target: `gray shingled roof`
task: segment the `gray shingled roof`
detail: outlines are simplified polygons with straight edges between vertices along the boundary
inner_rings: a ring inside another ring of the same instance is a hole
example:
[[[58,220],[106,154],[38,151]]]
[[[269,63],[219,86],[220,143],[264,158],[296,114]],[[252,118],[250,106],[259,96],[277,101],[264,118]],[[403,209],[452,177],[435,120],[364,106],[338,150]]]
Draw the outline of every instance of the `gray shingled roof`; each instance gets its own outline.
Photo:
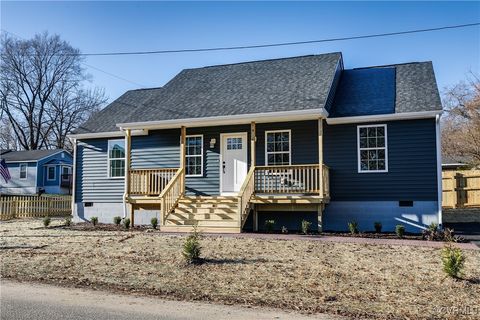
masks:
[[[116,123],[124,123],[168,120],[298,110],[313,109],[324,107],[331,87],[337,65],[342,58],[340,53],[324,54],[258,61],[183,70],[162,88],[143,89],[128,91],[93,117],[78,129],[75,133],[84,133],[117,131]],[[348,86],[343,85],[341,80],[334,101],[341,101],[348,112],[336,112],[334,104],[330,112],[332,117],[366,115],[368,110],[374,110],[373,114],[385,113],[387,108],[378,104],[389,99],[395,101],[387,101],[388,105],[394,104],[394,113],[442,110],[441,102],[431,61],[345,70],[344,75],[350,75]],[[387,83],[368,84],[357,83],[366,77],[381,82],[386,75],[360,71],[387,69],[395,69],[394,92],[374,101],[365,102],[370,98],[378,95],[374,91],[390,89]],[[353,96],[356,100],[350,101]]]
[[[396,71],[396,94],[395,113],[409,112],[430,111],[442,110],[442,106],[433,67],[431,60],[427,62],[411,63],[395,65]]]
[[[411,63],[355,69],[343,71],[341,78],[330,113],[330,117],[359,116],[369,115],[442,110],[442,107],[433,69],[432,62],[417,62]],[[393,70],[392,77],[388,77],[387,70]]]
[[[84,124],[76,133],[114,131],[116,123],[152,121],[260,113],[320,108],[325,105],[338,62],[341,58],[341,53],[324,54],[240,63],[183,70],[161,89],[129,91]]]
[[[39,150],[17,151],[12,151],[2,154],[1,157],[3,160],[4,158],[6,162],[27,161],[36,161],[43,158],[65,150],[58,149],[54,149],[52,150]]]
[[[161,92],[162,88],[151,88],[149,89],[141,89],[128,91],[107,106],[99,112],[95,114],[85,123],[77,129],[75,133],[106,132],[119,130],[116,126],[117,123],[125,122],[129,122],[133,113],[137,112],[137,109],[142,108],[145,102],[149,100]]]

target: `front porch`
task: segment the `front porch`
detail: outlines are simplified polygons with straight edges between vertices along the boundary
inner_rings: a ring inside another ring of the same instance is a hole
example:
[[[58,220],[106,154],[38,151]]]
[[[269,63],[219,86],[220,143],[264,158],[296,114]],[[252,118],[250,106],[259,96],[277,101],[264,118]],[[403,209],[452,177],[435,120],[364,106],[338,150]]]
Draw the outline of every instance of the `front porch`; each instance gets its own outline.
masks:
[[[309,206],[318,212],[319,229],[320,229],[323,209],[330,199],[329,184],[329,168],[323,164],[322,143],[323,136],[322,119],[318,123],[318,153],[319,163],[309,164],[275,165],[256,165],[256,123],[251,123],[250,127],[249,164],[244,164],[248,171],[240,183],[241,187],[234,192],[226,195],[192,195],[187,192],[186,183],[186,128],[182,126],[180,134],[180,166],[168,168],[143,168],[139,169],[131,167],[131,133],[126,129],[126,190],[124,198],[130,209],[130,218],[133,225],[135,218],[135,214],[142,214],[138,209],[160,210],[160,228],[164,231],[190,231],[195,224],[201,232],[228,232],[237,233],[242,231],[249,215],[253,215],[255,231],[258,227],[257,216],[257,210],[268,208],[281,211],[287,206],[291,212],[292,206],[304,207]],[[247,140],[241,142],[246,145]]]

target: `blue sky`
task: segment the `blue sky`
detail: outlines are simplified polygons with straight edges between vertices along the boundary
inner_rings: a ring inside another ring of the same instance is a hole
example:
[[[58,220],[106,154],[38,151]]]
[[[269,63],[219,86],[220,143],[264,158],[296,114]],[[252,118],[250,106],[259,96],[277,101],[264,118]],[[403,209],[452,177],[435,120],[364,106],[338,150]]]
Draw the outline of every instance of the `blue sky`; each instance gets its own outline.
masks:
[[[434,27],[475,22],[480,21],[480,2],[250,2],[11,2],[1,1],[1,28],[27,39],[38,32],[47,31],[58,34],[83,52],[133,51],[243,45],[307,40]],[[469,28],[392,37],[284,47],[222,52],[168,54],[145,56],[100,57],[87,57],[86,63],[136,83],[123,81],[93,69],[87,69],[93,77],[92,85],[104,87],[110,99],[114,99],[127,90],[141,86],[152,87],[162,86],[182,69],[209,65],[339,51],[343,52],[345,68],[429,60],[433,61],[440,89],[464,79],[469,70],[480,73],[480,27]]]

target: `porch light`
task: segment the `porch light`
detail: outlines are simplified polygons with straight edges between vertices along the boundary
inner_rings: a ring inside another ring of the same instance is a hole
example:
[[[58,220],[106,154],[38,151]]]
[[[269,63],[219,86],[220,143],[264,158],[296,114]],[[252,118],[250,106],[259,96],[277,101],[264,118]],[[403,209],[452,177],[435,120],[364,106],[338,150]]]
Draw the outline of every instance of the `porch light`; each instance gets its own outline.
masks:
[[[210,148],[214,148],[214,147],[216,143],[216,139],[214,138],[213,137],[210,141]]]

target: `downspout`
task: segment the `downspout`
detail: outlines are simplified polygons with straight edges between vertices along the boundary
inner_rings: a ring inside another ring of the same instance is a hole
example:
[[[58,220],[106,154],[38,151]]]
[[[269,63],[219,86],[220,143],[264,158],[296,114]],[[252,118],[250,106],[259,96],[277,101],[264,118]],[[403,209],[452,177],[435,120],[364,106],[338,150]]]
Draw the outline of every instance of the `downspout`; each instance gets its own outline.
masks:
[[[72,193],[71,197],[72,205],[71,203],[72,216],[74,215],[75,211],[75,204],[76,182],[76,178],[77,158],[77,139],[73,138],[70,139],[73,143],[73,158],[72,177]]]
[[[437,163],[437,184],[438,206],[438,224],[441,229],[443,224],[442,209],[442,168],[441,145],[441,140],[440,119],[440,115],[436,115],[436,149],[437,155],[436,153]]]

